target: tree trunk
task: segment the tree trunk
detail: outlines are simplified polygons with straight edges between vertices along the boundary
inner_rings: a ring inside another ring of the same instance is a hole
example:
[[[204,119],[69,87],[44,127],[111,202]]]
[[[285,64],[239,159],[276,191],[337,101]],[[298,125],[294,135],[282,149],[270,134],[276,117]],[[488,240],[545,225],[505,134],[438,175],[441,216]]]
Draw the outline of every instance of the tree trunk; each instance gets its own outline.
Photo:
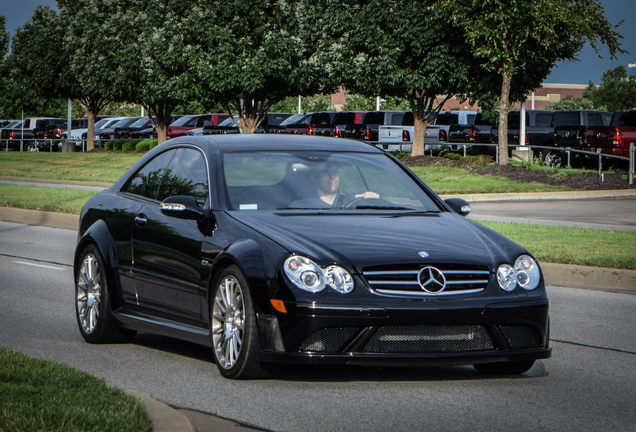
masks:
[[[498,142],[498,151],[499,165],[508,165],[508,122],[509,98],[512,76],[508,73],[504,72],[502,76],[502,87],[499,108],[499,119]]]
[[[88,111],[87,115],[88,119],[87,135],[86,150],[87,151],[93,150],[95,148],[94,141],[94,131],[95,131],[94,127],[96,118],[98,114],[93,103],[90,103],[87,107]]]

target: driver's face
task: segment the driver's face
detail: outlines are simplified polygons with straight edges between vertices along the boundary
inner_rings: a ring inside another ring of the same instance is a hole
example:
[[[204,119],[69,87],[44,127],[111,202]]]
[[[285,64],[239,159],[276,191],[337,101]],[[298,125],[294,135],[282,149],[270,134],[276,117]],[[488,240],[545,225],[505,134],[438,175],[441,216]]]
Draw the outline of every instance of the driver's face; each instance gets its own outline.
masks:
[[[319,190],[324,193],[334,193],[338,190],[340,178],[339,174],[340,170],[338,167],[330,167],[325,170],[318,173],[317,176],[317,186]]]

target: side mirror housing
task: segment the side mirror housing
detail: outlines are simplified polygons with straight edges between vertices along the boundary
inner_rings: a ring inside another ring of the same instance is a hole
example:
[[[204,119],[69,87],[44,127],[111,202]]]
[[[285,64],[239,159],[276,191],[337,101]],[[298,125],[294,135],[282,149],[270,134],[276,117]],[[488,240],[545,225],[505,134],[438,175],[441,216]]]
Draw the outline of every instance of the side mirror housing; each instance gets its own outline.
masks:
[[[200,220],[203,218],[204,214],[198,206],[196,199],[191,196],[172,196],[165,199],[160,205],[161,212],[166,215],[172,217],[184,219]]]
[[[463,216],[467,216],[471,211],[471,207],[469,203],[465,200],[460,198],[449,198],[444,201],[452,210],[459,214]]]

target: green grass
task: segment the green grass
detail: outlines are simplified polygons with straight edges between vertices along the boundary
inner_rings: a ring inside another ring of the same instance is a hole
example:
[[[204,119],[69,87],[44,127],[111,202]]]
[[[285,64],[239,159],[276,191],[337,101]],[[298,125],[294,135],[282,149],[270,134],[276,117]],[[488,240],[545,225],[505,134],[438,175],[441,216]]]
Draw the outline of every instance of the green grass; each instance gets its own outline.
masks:
[[[84,431],[125,431],[138,432],[151,431],[152,427],[143,407],[137,399],[93,376],[69,366],[46,360],[33,359],[9,349],[0,347],[0,431],[25,432],[44,431],[77,432]]]
[[[584,228],[556,226],[522,224],[486,221],[478,221],[483,225],[496,231],[523,246],[541,262],[545,262],[589,266],[636,270],[636,232],[615,231]]]
[[[7,176],[31,178],[54,180],[68,180],[113,183],[131,166],[143,155],[131,153],[90,152],[86,153],[38,153],[16,152],[0,152],[0,176]]]
[[[8,207],[71,214],[79,214],[83,205],[98,192],[71,189],[43,187],[37,186],[28,186],[4,184],[0,184],[0,207]]]
[[[559,187],[537,183],[521,183],[502,177],[476,175],[472,175],[466,170],[461,168],[443,167],[412,167],[411,170],[421,178],[434,190],[439,194],[466,194],[489,193],[515,193],[538,192],[561,191],[572,190],[565,187]]]

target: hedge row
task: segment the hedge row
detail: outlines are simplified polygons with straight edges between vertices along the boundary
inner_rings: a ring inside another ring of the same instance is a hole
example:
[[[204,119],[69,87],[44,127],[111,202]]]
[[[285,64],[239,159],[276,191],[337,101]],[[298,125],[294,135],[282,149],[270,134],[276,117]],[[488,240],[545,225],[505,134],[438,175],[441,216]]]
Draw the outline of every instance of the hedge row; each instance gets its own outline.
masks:
[[[104,143],[104,150],[109,151],[120,151],[124,153],[130,152],[134,150],[138,153],[146,152],[158,145],[158,140],[156,139],[135,140],[119,139],[117,140],[111,140]]]

